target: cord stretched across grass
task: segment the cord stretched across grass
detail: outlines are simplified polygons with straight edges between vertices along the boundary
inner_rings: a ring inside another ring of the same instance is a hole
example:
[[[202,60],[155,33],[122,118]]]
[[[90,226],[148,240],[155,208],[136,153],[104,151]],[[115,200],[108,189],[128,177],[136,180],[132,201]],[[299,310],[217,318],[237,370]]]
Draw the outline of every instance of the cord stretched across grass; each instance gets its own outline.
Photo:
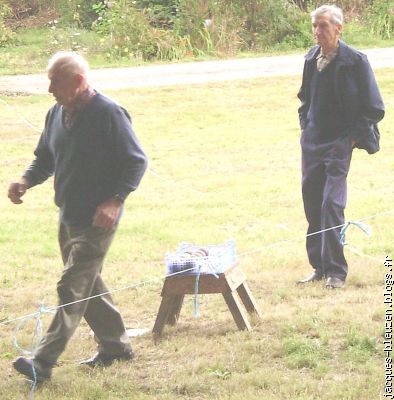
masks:
[[[123,291],[150,284],[159,282],[168,277],[184,273],[192,270],[194,267],[180,271],[160,277],[153,278],[149,280],[129,285],[92,296],[72,302],[66,304],[45,308],[45,312],[53,312],[60,308],[66,307],[74,304],[90,300],[98,297]],[[341,228],[349,224],[345,223],[340,225],[339,225],[322,230],[310,233],[301,237],[296,237],[289,239],[268,244],[257,249],[248,251],[238,254],[238,257],[242,257],[261,252],[268,249],[304,239],[309,236],[315,235],[332,230]],[[39,311],[9,320],[1,322],[0,325],[6,325],[28,318],[34,318],[43,311],[40,309]],[[377,217],[394,213],[394,209],[391,209],[374,214],[357,220],[359,222],[369,220]]]

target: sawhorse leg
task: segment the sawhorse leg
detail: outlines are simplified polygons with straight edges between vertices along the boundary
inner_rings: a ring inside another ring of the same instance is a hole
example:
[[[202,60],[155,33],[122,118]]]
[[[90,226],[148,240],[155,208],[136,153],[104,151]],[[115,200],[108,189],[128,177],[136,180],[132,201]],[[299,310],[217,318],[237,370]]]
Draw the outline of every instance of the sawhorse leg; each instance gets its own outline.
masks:
[[[179,316],[181,309],[183,303],[184,295],[163,295],[156,320],[153,329],[153,333],[158,336],[160,336],[163,330],[166,323],[173,325],[175,324]]]
[[[247,311],[251,314],[255,313],[257,316],[261,318],[261,314],[257,306],[257,304],[250,290],[246,281],[240,285],[237,289],[238,294],[242,301]]]
[[[227,293],[222,293],[224,298],[235,321],[237,326],[241,330],[246,330],[250,331],[252,329],[245,312],[242,308],[241,303],[237,297],[234,292],[225,292]]]
[[[171,325],[175,325],[179,317],[182,306],[183,305],[184,295],[174,295],[173,298],[169,311],[167,320],[167,324]]]

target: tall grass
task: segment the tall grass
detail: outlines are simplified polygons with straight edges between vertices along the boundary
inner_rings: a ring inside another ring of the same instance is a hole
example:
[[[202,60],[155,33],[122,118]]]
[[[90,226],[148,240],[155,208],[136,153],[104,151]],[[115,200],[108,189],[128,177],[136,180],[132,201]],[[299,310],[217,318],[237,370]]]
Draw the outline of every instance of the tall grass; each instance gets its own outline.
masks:
[[[131,340],[137,357],[132,364],[119,364],[104,370],[86,370],[76,363],[96,350],[87,325],[82,324],[54,371],[53,379],[35,393],[36,400],[141,399],[199,399],[241,399],[364,400],[377,399],[382,391],[384,378],[382,347],[384,328],[383,282],[385,257],[394,253],[393,214],[379,214],[392,208],[392,187],[394,135],[394,82],[392,69],[376,72],[388,112],[381,125],[382,151],[374,156],[355,150],[350,174],[347,220],[376,215],[366,221],[374,230],[370,239],[355,228],[349,229],[347,242],[364,253],[362,257],[346,250],[351,270],[344,290],[328,291],[319,283],[300,288],[294,282],[310,272],[304,248],[305,222],[300,191],[300,159],[296,93],[300,77],[283,77],[201,85],[127,90],[106,93],[131,110],[136,131],[150,159],[150,167],[139,189],[128,199],[121,226],[104,267],[104,277],[112,289],[147,281],[145,285],[114,294],[129,328],[153,326],[160,302],[160,293],[165,270],[163,257],[182,241],[213,245],[233,237],[236,241],[240,263],[263,314],[262,320],[253,318],[253,332],[239,332],[222,298],[216,294],[199,297],[200,319],[193,318],[193,296],[188,296],[176,327],[166,327],[161,341],[154,343],[150,334]],[[31,158],[38,135],[18,118],[21,113],[39,128],[52,101],[48,96],[1,97],[18,110],[13,114],[1,103],[1,160],[0,179],[3,195],[0,199],[0,321],[35,312],[39,303],[56,304],[55,286],[62,268],[56,242],[57,212],[52,201],[52,182],[29,191],[22,206],[11,205],[5,195],[9,181],[18,178]],[[20,400],[28,397],[29,387],[11,368],[11,360],[20,353],[12,345],[15,324],[0,326],[0,394],[6,400]],[[31,343],[32,322],[17,334],[21,344],[27,346]],[[51,316],[43,316],[46,327]]]
[[[394,39],[394,6],[393,2],[381,0],[377,0],[368,7],[368,20],[371,26],[372,33],[373,33],[385,39]]]

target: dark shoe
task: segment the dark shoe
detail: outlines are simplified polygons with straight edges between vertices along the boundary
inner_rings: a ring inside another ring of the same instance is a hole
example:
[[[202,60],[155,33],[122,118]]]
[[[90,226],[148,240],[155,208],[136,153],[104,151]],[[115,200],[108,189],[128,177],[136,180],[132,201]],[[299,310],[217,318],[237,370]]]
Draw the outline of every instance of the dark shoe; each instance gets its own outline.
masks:
[[[323,279],[323,274],[315,271],[313,274],[301,280],[297,281],[297,284],[305,284],[307,283],[319,281]]]
[[[86,365],[93,368],[97,366],[105,367],[110,366],[113,362],[118,361],[128,361],[132,360],[134,356],[133,352],[130,351],[119,355],[114,355],[102,353],[99,353],[95,354],[92,358],[80,362],[80,365]]]
[[[339,279],[341,278],[333,277],[328,277],[326,281],[326,288],[333,289],[341,288],[344,286],[345,282],[346,281]]]
[[[17,371],[25,376],[32,381],[37,383],[41,383],[49,379],[50,379],[52,371],[52,366],[44,366],[43,362],[36,359],[31,359],[20,357],[13,362],[13,366]]]

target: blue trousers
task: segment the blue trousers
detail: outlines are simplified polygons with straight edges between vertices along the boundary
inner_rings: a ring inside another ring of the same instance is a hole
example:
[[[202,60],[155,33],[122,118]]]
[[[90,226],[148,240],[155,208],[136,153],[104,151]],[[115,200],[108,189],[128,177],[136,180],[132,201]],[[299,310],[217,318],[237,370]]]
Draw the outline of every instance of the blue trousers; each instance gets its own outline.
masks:
[[[350,137],[340,137],[332,142],[320,144],[314,143],[304,132],[301,137],[302,159],[302,191],[305,214],[308,224],[306,247],[309,261],[316,272],[328,277],[335,277],[345,280],[348,272],[348,266],[344,255],[343,246],[340,242],[340,227],[317,234],[313,233],[344,224],[344,211],[347,199],[347,176],[349,171],[352,152],[352,145]]]

